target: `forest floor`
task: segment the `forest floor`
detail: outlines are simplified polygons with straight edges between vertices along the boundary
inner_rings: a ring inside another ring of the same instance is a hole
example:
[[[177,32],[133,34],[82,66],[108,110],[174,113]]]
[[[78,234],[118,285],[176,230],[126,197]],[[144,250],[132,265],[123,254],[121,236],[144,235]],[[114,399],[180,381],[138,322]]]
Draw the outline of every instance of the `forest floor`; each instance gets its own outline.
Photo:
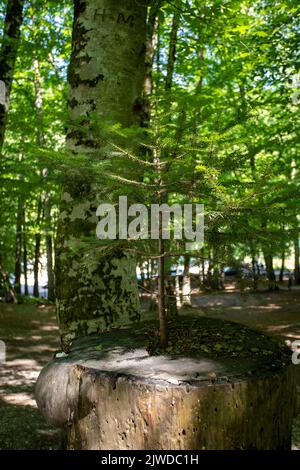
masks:
[[[0,304],[0,339],[6,342],[7,353],[5,365],[0,366],[0,449],[59,449],[61,442],[60,432],[47,425],[37,409],[34,397],[34,386],[40,370],[52,357],[55,350],[59,349],[58,331],[53,308],[46,306]],[[210,317],[221,318],[245,324],[279,336],[286,340],[300,339],[300,317],[299,313],[300,291],[296,288],[290,291],[286,290],[272,293],[240,294],[234,290],[221,293],[216,293],[201,295],[193,295],[192,300],[193,308],[185,309],[184,313],[188,313]],[[295,420],[293,435],[293,449],[300,449],[300,414]],[[300,364],[299,366],[299,385],[300,383]]]
[[[47,425],[44,419],[38,410],[34,398],[34,387],[41,368],[51,359],[55,350],[59,349],[58,329],[56,325],[54,311],[52,307],[42,305],[38,307],[24,304],[18,305],[0,303],[0,339],[6,343],[6,363],[0,367],[0,449],[58,449],[61,441],[59,432]]]

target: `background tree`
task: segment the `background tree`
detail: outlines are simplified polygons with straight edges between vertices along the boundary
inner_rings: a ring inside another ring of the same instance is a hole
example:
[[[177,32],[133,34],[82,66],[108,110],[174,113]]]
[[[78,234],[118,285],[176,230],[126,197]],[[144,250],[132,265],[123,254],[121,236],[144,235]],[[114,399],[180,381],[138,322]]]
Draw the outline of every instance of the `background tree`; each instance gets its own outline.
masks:
[[[20,35],[20,30],[23,18],[23,12],[24,0],[8,0],[6,10],[6,14],[4,24],[2,42],[0,52],[0,153],[3,145],[7,114],[9,103],[15,65],[19,43]]]

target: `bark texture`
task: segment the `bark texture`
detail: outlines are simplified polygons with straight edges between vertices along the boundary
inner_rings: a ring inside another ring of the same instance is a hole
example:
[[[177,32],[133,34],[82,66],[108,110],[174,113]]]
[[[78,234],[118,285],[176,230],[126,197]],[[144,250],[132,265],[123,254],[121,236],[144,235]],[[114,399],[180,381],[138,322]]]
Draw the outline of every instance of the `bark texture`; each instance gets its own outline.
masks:
[[[0,152],[1,152],[3,144],[10,96],[15,64],[17,56],[20,34],[20,30],[23,18],[23,10],[24,0],[8,0],[4,28],[1,50],[0,51]]]
[[[112,124],[118,123],[125,127],[142,124],[142,105],[141,98],[144,78],[147,6],[145,2],[96,0],[80,1],[76,0],[75,5],[71,60],[68,73],[69,89],[69,108],[71,125],[67,135],[67,147],[75,153],[83,153],[92,157],[96,154],[104,159],[109,148],[91,134],[91,121],[95,116],[99,123]],[[73,176],[65,182],[61,200],[61,210],[56,247],[56,292],[59,320],[63,342],[66,346],[75,336],[102,331],[112,325],[125,323],[139,319],[139,303],[134,260],[121,249],[113,249],[105,254],[85,243],[84,238],[96,239],[96,231],[97,219],[95,215],[97,204],[105,201],[97,199],[97,184],[84,178]]]
[[[24,215],[22,231],[23,235],[23,264],[24,284],[24,295],[27,296],[29,295],[28,280],[28,257],[27,242],[26,221],[26,215],[25,206],[24,209]]]
[[[45,221],[46,226],[45,233],[46,252],[47,262],[47,274],[48,284],[47,286],[48,290],[48,294],[47,296],[48,300],[53,301],[55,298],[54,269],[53,271],[53,248],[51,228],[51,201],[49,195],[47,195],[44,203]]]
[[[185,305],[190,306],[191,304],[191,287],[190,266],[190,257],[186,255],[184,258],[184,271],[183,276],[182,297],[182,304]]]
[[[15,290],[17,294],[21,294],[21,284],[22,262],[22,241],[23,235],[22,231],[24,216],[24,205],[20,197],[18,203],[17,217],[16,228],[16,234],[15,257]]]
[[[39,377],[36,390],[36,396],[39,409],[50,423],[65,430],[67,449],[104,450],[163,449],[167,450],[220,449],[290,449],[292,421],[296,413],[297,402],[295,378],[295,366],[283,364],[275,370],[260,356],[228,361],[222,358],[217,360],[205,357],[191,358],[187,357],[149,356],[136,329],[127,331],[123,329],[104,334],[100,339],[96,336],[77,340],[67,358],[55,359],[46,366]],[[256,372],[250,377],[247,373],[249,367]]]
[[[153,71],[154,55],[157,44],[158,17],[161,6],[163,2],[162,0],[158,0],[152,4],[151,9],[150,7],[147,23],[146,47],[145,58],[145,75],[143,89],[143,119],[142,124],[145,128],[149,125],[151,108],[150,107],[150,101],[153,89]]]
[[[296,232],[294,240],[294,280],[296,285],[299,285],[300,283],[300,264],[299,259],[300,255],[299,242],[299,233],[297,229]]]
[[[176,10],[173,15],[172,24],[171,28],[168,55],[167,72],[165,84],[165,90],[167,91],[171,90],[172,87],[174,70],[176,57],[176,53],[177,39],[180,20],[180,11]]]
[[[287,391],[287,384],[292,385],[291,374],[286,371],[280,376],[249,382],[236,383],[234,389],[230,384],[204,387],[170,386],[143,383],[130,378],[120,378],[115,382],[111,377],[96,374],[90,371],[83,371],[81,377],[80,404],[78,420],[67,429],[68,449],[96,449],[133,450],[137,449],[190,450],[196,449],[203,450],[251,449],[264,450],[289,450],[291,446],[291,425],[294,414],[288,398],[283,398]]]

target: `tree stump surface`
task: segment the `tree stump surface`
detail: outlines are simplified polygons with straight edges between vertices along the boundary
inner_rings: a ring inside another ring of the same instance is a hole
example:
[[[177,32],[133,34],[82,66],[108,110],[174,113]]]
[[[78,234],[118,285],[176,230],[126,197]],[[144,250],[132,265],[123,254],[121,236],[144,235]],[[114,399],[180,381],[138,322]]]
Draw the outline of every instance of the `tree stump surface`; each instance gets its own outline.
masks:
[[[290,449],[292,421],[296,413],[296,393],[295,368],[292,364],[290,351],[270,337],[241,325],[221,320],[202,318],[195,319],[178,319],[175,327],[170,325],[170,345],[166,354],[156,350],[152,356],[148,352],[153,347],[153,338],[149,340],[149,330],[153,335],[153,324],[147,323],[112,330],[101,335],[78,338],[73,344],[69,354],[63,357],[56,357],[42,370],[36,386],[36,397],[39,409],[50,423],[65,430],[67,449],[172,449],[176,450],[217,449]],[[184,355],[183,337],[191,338],[188,354]],[[211,339],[219,330],[223,336]],[[193,345],[198,337],[198,346]]]

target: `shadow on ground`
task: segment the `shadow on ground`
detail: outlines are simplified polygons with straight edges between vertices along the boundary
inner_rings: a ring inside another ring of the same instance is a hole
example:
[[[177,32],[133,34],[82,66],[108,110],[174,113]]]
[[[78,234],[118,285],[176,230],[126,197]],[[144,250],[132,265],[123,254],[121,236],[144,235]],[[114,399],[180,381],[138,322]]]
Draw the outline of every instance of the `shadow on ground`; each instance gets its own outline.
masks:
[[[15,449],[59,449],[61,442],[60,432],[50,427],[38,411],[34,398],[34,387],[41,368],[51,359],[54,351],[58,349],[58,331],[55,322],[54,312],[52,308],[44,308],[27,305],[18,305],[0,304],[0,339],[6,343],[6,363],[0,367],[0,450]]]
[[[0,367],[0,449],[59,449],[61,444],[61,433],[47,425],[37,408],[34,398],[34,386],[40,370],[52,357],[55,350],[59,349],[58,331],[53,308],[43,306],[37,307],[30,305],[13,305],[0,303],[0,339],[5,341],[7,349],[7,360],[4,366]],[[272,294],[264,293],[240,295],[236,292],[221,294],[214,294],[197,297],[193,296],[193,308],[187,310],[183,313],[226,319],[257,328],[290,341],[300,338],[300,320],[299,313],[300,291],[295,289],[291,291],[282,291]],[[295,420],[293,436],[293,449],[300,448],[300,414]],[[299,385],[300,383],[300,364],[299,366]]]

